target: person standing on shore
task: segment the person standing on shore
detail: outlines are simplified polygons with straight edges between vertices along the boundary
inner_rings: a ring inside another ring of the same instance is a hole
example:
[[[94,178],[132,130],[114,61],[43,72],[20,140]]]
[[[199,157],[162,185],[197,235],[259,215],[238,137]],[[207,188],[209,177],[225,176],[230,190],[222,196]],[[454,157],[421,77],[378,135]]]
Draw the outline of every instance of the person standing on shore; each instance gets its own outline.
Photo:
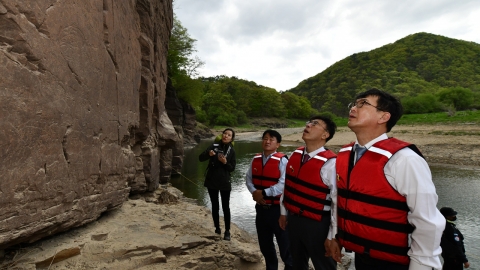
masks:
[[[464,238],[462,234],[458,229],[454,223],[457,219],[457,212],[453,209],[449,207],[443,207],[439,210],[446,219],[446,226],[441,239],[442,255],[444,261],[443,270],[461,270],[464,268],[469,268],[470,265],[467,258],[465,254],[465,248],[463,242]]]
[[[215,233],[221,234],[219,219],[219,198],[218,194],[220,193],[224,218],[225,227],[224,240],[231,240],[230,230],[231,214],[229,204],[231,188],[231,172],[235,171],[236,163],[235,151],[232,144],[235,137],[234,129],[228,128],[223,131],[221,141],[215,142],[199,155],[199,161],[204,162],[202,161],[210,160],[206,172],[204,186],[207,187],[212,207],[212,216],[215,228]]]
[[[341,248],[355,252],[355,269],[360,270],[382,270],[387,269],[408,270],[421,270],[442,269],[439,256],[441,252],[440,241],[445,225],[445,220],[436,207],[438,199],[429,166],[415,145],[392,138],[388,138],[387,134],[401,117],[403,109],[398,99],[386,92],[374,88],[358,95],[355,101],[349,105],[349,118],[348,127],[356,134],[356,142],[343,146],[338,153],[337,162],[337,179],[338,197],[333,195],[334,208],[337,207],[338,223],[338,232],[333,228],[332,234],[336,233],[337,239],[325,241],[328,256],[332,256],[337,262],[341,261]]]
[[[336,179],[335,168],[336,154],[323,146],[335,135],[336,125],[330,118],[322,116],[313,116],[306,124],[302,137],[306,146],[296,149],[289,158],[286,170],[286,179],[284,193],[281,199],[281,214],[279,222],[282,229],[286,229],[289,237],[294,269],[300,269],[305,270],[309,269],[309,260],[310,258],[316,270],[336,270],[336,264],[332,258],[324,256],[325,252],[324,242],[328,236],[331,240],[333,235],[328,235],[330,224],[337,224],[330,211],[331,193],[336,193]]]
[[[284,190],[285,176],[285,170],[288,160],[286,155],[277,151],[280,145],[282,139],[281,134],[274,130],[266,130],[262,136],[262,146],[263,152],[255,155],[246,174],[246,185],[248,189],[252,194],[252,199],[257,202],[255,206],[256,214],[255,224],[260,248],[265,260],[267,270],[278,270],[278,262],[276,250],[273,237],[275,236],[280,250],[280,256],[284,263],[286,270],[292,269],[292,260],[289,248],[287,232],[281,229],[278,222],[280,215],[280,197]]]

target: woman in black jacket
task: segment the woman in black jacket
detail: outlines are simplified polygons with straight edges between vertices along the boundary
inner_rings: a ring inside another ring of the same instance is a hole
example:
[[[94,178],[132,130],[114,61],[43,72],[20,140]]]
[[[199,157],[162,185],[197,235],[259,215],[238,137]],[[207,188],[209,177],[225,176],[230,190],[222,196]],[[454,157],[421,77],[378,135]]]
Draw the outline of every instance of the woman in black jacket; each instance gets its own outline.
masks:
[[[232,143],[236,134],[233,129],[228,128],[223,131],[221,140],[219,142],[215,142],[199,155],[199,160],[202,161],[210,160],[207,168],[204,186],[207,187],[212,206],[212,215],[217,234],[221,234],[221,231],[219,221],[219,201],[218,195],[220,192],[224,217],[225,229],[224,240],[230,240],[230,223],[231,217],[229,203],[231,189],[230,174],[234,171],[236,164],[235,152]]]

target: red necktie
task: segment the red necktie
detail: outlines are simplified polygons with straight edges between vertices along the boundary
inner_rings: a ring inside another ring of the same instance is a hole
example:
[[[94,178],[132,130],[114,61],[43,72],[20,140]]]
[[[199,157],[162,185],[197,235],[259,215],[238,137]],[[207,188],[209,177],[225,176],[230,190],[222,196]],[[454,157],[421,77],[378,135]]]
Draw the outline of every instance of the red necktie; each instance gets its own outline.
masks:
[[[302,163],[306,163],[310,158],[311,157],[307,154],[304,154],[303,158]]]

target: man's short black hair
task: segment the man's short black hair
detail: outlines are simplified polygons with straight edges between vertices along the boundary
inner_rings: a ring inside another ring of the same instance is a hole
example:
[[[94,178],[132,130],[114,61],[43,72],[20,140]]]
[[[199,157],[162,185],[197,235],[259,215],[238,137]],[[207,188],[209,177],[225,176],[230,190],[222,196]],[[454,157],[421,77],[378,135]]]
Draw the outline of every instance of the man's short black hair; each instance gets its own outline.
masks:
[[[323,115],[318,115],[310,117],[309,121],[316,120],[321,120],[326,124],[326,128],[329,134],[329,137],[326,138],[326,142],[328,142],[334,135],[337,127],[335,123],[330,117]]]
[[[403,107],[400,101],[394,96],[382,90],[375,88],[371,89],[357,95],[356,100],[370,96],[374,96],[378,97],[377,108],[382,111],[389,112],[391,116],[387,124],[387,132],[390,132],[393,127],[401,117],[403,114]]]
[[[263,135],[262,136],[262,140],[263,138],[266,134],[268,134],[272,137],[275,137],[278,143],[281,143],[282,139],[282,137],[280,133],[275,130],[267,129],[269,130],[264,131]]]

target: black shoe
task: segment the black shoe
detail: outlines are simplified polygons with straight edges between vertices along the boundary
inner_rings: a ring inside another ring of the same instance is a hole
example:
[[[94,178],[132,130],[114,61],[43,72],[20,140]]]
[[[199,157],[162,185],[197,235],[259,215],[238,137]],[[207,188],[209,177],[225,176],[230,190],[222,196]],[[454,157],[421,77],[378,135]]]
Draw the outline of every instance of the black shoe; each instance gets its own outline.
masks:
[[[221,229],[220,228],[216,228],[215,231],[216,234],[221,234]]]
[[[225,231],[224,238],[224,240],[230,241],[231,239],[230,232],[229,231]]]

